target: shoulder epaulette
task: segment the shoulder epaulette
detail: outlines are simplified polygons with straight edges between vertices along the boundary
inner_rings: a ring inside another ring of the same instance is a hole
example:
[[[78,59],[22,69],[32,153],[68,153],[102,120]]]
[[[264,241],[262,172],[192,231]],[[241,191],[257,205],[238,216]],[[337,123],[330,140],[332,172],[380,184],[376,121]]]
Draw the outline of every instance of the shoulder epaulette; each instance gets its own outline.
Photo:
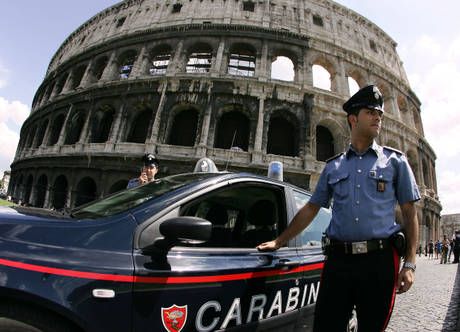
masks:
[[[331,157],[330,158],[326,160],[326,163],[331,161],[339,157],[345,153],[343,152],[336,154],[335,156]]]
[[[383,148],[397,153],[402,155],[405,154],[401,151],[392,147],[387,146],[383,146]]]

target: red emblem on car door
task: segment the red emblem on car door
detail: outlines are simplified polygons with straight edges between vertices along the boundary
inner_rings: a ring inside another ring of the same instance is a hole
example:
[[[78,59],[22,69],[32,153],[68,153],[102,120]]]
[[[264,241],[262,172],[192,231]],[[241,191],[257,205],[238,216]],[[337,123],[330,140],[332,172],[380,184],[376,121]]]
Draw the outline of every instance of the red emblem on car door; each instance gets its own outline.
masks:
[[[162,316],[162,321],[165,328],[168,332],[180,332],[185,325],[187,317],[187,305],[181,306],[174,305],[167,308],[161,308]]]

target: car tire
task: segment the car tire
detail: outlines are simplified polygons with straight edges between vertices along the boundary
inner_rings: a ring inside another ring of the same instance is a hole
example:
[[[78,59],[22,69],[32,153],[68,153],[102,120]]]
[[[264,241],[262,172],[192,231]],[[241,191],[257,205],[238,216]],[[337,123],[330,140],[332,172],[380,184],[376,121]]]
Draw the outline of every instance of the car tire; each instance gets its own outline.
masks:
[[[24,305],[16,303],[0,303],[0,332],[76,332],[81,331],[64,319],[45,310],[33,307],[29,305]]]

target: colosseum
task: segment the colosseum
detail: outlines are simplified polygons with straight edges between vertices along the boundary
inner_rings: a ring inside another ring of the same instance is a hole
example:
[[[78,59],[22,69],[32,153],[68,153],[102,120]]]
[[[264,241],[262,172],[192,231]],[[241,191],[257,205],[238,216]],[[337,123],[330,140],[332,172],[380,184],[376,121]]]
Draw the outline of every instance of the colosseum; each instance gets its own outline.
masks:
[[[9,192],[16,199],[34,206],[57,209],[72,208],[126,187],[128,179],[137,176],[143,153],[154,153],[161,161],[160,176],[192,170],[197,160],[205,156],[213,159],[220,170],[241,171],[265,174],[269,161],[283,161],[285,180],[306,188],[313,189],[326,159],[344,150],[349,143],[349,131],[342,105],[352,92],[369,83],[377,84],[384,95],[385,117],[378,143],[393,147],[406,153],[424,197],[417,204],[422,242],[439,237],[440,203],[437,193],[435,170],[436,155],[424,137],[420,101],[411,89],[393,39],[365,17],[333,1],[321,0],[126,0],[102,11],[84,23],[63,42],[51,60],[45,78],[35,94],[30,115],[23,125],[15,158],[13,162]]]

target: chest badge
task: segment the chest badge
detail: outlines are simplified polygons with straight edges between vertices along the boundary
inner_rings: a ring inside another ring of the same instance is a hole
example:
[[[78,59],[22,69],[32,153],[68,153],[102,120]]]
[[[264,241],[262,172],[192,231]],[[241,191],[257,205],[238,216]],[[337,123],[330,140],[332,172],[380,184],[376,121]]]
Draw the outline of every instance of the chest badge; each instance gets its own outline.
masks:
[[[377,191],[380,192],[385,192],[385,181],[381,180],[378,180],[377,183]]]
[[[174,304],[173,306],[166,308],[161,307],[161,312],[162,316],[161,316],[164,328],[169,332],[180,332],[185,325],[187,318],[187,305],[183,306],[178,306]]]

